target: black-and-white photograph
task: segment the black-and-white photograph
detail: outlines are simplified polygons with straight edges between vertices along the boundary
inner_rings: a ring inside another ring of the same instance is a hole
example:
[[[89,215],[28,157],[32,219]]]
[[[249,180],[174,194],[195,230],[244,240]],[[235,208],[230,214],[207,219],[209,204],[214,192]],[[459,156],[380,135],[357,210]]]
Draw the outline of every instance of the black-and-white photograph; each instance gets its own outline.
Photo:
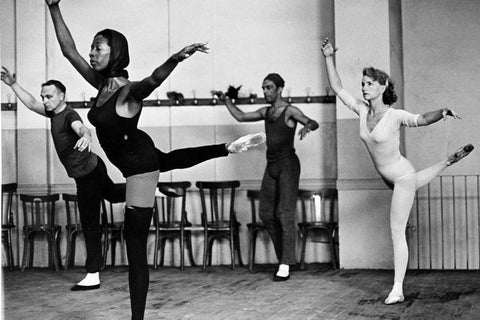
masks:
[[[352,319],[421,320],[480,319],[480,155],[479,106],[480,96],[480,0],[0,0],[2,238],[0,320],[116,320],[120,319],[217,320],[348,320]]]

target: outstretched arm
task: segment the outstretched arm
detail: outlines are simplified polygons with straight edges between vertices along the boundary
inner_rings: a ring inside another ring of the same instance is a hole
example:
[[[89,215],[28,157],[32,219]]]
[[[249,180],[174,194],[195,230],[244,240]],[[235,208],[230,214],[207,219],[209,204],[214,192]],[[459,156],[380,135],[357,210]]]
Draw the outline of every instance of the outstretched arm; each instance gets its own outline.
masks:
[[[239,122],[250,122],[262,120],[265,118],[265,107],[252,112],[244,112],[240,109],[221,91],[212,91],[212,94],[218,96],[219,100],[225,103],[226,106],[231,115]]]
[[[300,140],[301,140],[311,131],[318,129],[319,125],[316,121],[311,119],[308,117],[299,109],[297,107],[291,106],[288,110],[292,113],[291,117],[296,121],[304,125],[304,127],[299,131],[298,135],[300,136]]]
[[[11,87],[11,88],[19,99],[31,110],[43,116],[46,116],[45,110],[43,104],[37,100],[28,92],[17,83],[15,74],[11,74],[8,69],[2,66],[1,76],[1,80],[7,85]]]
[[[78,52],[74,41],[68,28],[65,23],[59,7],[60,0],[45,0],[49,8],[50,13],[54,26],[58,42],[59,42],[63,55],[68,59],[73,66],[82,76],[85,80],[97,89],[101,86],[103,79],[99,74],[92,69],[88,63]]]
[[[90,153],[91,149],[91,139],[92,141],[91,135],[88,129],[81,121],[77,120],[71,123],[71,127],[80,138],[75,145],[74,148],[81,152],[85,150],[86,148]]]
[[[209,48],[207,48],[205,43],[197,43],[186,47],[179,51],[178,53],[174,54],[168,59],[162,65],[155,69],[152,75],[138,82],[132,84],[130,91],[131,96],[137,101],[141,101],[147,97],[158,87],[165,81],[178,64],[180,62],[184,60],[192,55],[198,51],[208,53]]]
[[[462,119],[451,109],[447,108],[443,108],[435,111],[425,113],[420,115],[417,120],[417,125],[420,126],[426,126],[434,123],[438,121],[443,118],[445,121],[447,116],[451,116],[455,119]]]

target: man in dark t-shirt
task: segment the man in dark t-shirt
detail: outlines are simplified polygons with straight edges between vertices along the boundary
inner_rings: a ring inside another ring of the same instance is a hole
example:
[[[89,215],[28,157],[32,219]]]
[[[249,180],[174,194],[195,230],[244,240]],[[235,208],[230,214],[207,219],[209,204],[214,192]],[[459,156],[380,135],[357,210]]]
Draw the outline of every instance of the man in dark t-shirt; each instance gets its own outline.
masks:
[[[102,265],[101,234],[100,221],[99,217],[101,200],[106,199],[112,202],[125,202],[125,185],[115,185],[108,175],[106,167],[101,158],[91,151],[91,134],[76,111],[67,105],[65,99],[66,88],[62,83],[56,80],[50,80],[41,85],[41,102],[37,100],[17,83],[15,75],[10,73],[6,68],[2,66],[1,80],[11,88],[22,102],[31,110],[43,116],[50,118],[51,124],[51,133],[57,153],[69,177],[75,179],[76,183],[78,202],[80,217],[86,245],[87,256],[85,265],[87,273],[86,277],[70,289],[74,291],[80,291],[98,289],[100,285],[99,272]]]

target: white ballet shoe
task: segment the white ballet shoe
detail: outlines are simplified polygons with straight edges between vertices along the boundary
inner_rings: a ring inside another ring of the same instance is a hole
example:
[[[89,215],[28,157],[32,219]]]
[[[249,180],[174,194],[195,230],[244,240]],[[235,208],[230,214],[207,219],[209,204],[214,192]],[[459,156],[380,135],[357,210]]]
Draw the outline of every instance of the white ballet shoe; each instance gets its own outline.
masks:
[[[405,299],[403,294],[399,295],[388,294],[390,295],[385,299],[384,303],[387,305],[390,305],[403,302]]]
[[[265,142],[266,140],[266,136],[264,132],[260,132],[258,133],[246,135],[241,137],[229,144],[227,148],[229,153],[237,153],[246,151],[251,148],[261,144]]]
[[[455,153],[448,157],[447,162],[446,161],[447,166],[450,166],[455,163],[469,155],[472,151],[473,151],[474,147],[472,144],[468,144],[458,149]]]

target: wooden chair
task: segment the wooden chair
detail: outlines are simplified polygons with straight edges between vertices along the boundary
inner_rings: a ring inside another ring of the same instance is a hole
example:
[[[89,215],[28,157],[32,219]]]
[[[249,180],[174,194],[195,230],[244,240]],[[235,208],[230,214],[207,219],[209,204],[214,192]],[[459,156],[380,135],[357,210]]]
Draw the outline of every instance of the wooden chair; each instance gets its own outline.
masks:
[[[7,266],[9,270],[13,270],[15,266],[14,265],[13,253],[12,234],[13,231],[16,227],[14,223],[12,208],[13,206],[13,196],[17,190],[17,183],[10,183],[8,184],[2,184],[2,225],[1,229],[2,233],[2,243],[6,251],[7,262]]]
[[[20,199],[22,203],[24,220],[23,233],[24,243],[23,254],[22,271],[24,271],[27,265],[31,267],[33,263],[34,253],[34,239],[37,234],[45,234],[47,238],[49,250],[49,263],[54,265],[57,272],[61,266],[61,260],[59,242],[60,240],[61,226],[55,223],[56,216],[55,205],[59,198],[59,194],[39,195],[34,195],[20,194]]]
[[[115,264],[116,252],[116,246],[119,241],[120,245],[121,251],[121,256],[122,262],[125,255],[124,223],[124,221],[115,221],[115,212],[120,205],[123,213],[124,207],[124,202],[113,203],[103,199],[101,203],[101,211],[102,226],[103,240],[103,265],[102,269],[106,268],[107,256],[109,247],[111,247],[110,251],[111,253],[111,265],[114,266]]]
[[[240,185],[240,181],[223,181],[217,182],[197,181],[196,186],[200,191],[202,210],[201,214],[204,233],[204,246],[203,269],[206,269],[207,262],[211,266],[212,258],[212,249],[214,240],[225,238],[229,241],[231,257],[231,268],[234,269],[235,265],[235,251],[237,251],[240,266],[243,266],[240,249],[239,232],[240,223],[236,220],[236,214],[234,209],[235,199],[235,191]]]
[[[155,233],[154,268],[157,269],[159,264],[163,267],[166,241],[169,240],[179,239],[180,249],[180,269],[184,270],[184,253],[186,245],[189,254],[190,264],[195,267],[193,254],[191,233],[194,226],[188,221],[186,207],[187,190],[192,184],[187,181],[179,182],[159,182],[157,185],[160,190],[167,189],[176,190],[176,192],[156,197],[154,215],[153,222],[154,220],[153,230]],[[158,253],[160,250],[160,263],[158,263]]]
[[[300,190],[299,195],[301,200],[302,214],[302,222],[298,223],[300,234],[302,241],[301,264],[300,268],[304,271],[305,263],[305,254],[307,238],[310,232],[323,232],[326,236],[326,240],[321,239],[314,242],[329,243],[333,269],[337,268],[336,250],[335,241],[338,230],[338,225],[334,218],[336,200],[337,200],[337,189],[321,189],[317,191]],[[327,207],[327,203],[330,205]],[[307,213],[309,211],[309,216]]]
[[[251,208],[251,222],[247,224],[247,226],[249,233],[250,242],[249,263],[249,271],[253,270],[254,260],[255,262],[256,243],[256,239],[259,231],[266,231],[264,224],[259,220],[258,209],[257,211],[260,194],[260,190],[247,190],[247,198],[249,199]]]

